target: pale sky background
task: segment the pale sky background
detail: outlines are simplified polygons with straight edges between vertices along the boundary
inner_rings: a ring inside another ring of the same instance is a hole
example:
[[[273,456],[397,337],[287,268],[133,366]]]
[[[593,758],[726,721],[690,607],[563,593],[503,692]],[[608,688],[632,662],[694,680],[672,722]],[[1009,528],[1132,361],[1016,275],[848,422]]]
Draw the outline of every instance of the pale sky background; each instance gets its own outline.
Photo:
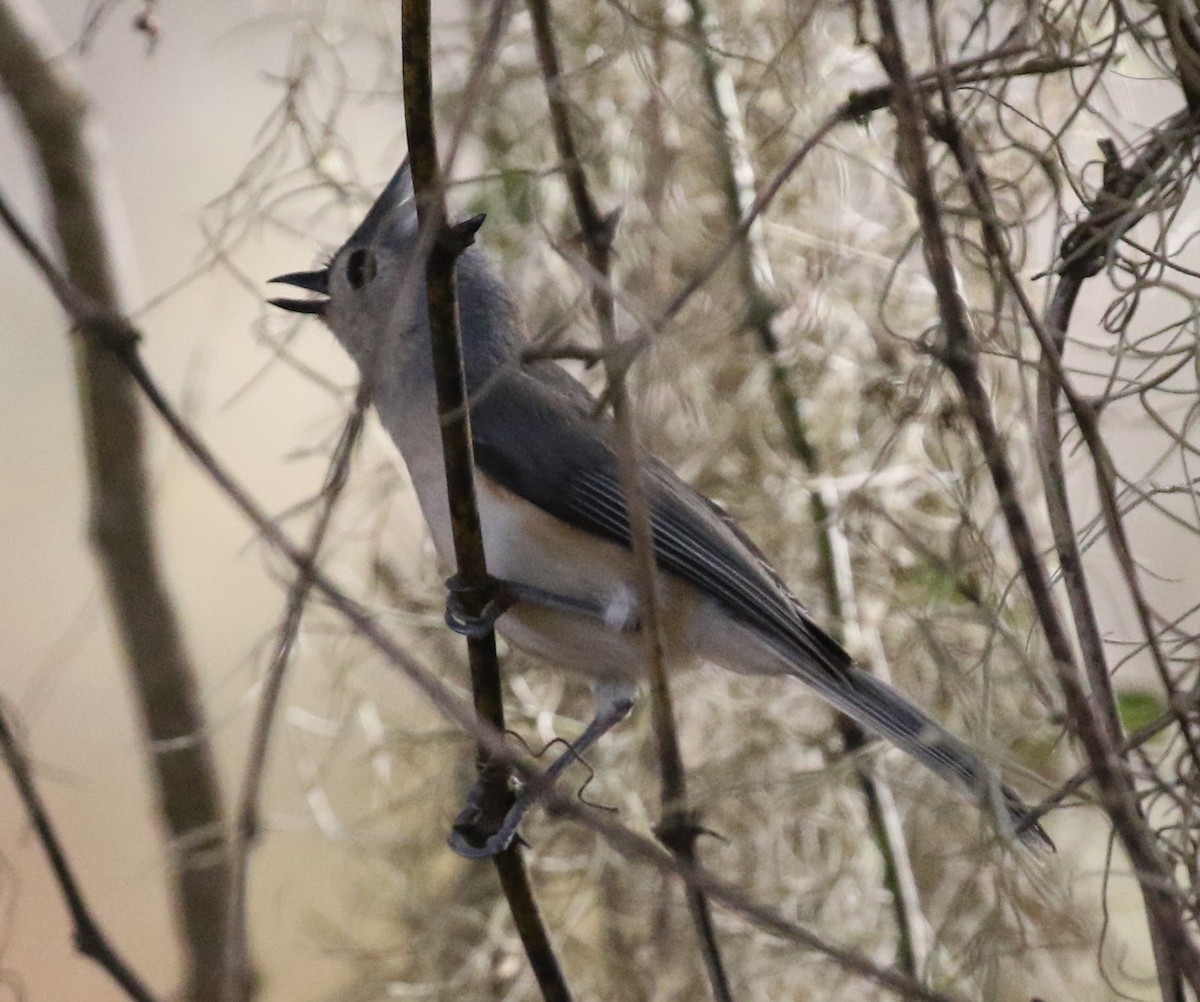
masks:
[[[32,269],[0,238],[0,348],[0,643],[0,695],[25,727],[42,790],[99,919],[131,961],[164,997],[175,982],[177,963],[162,890],[163,854],[156,837],[131,702],[85,538],[85,503],[71,355],[62,317]],[[268,75],[283,72],[294,22],[288,14],[229,0],[162,7],[159,49],[147,58],[144,39],[128,27],[137,5],[121,6],[95,36],[80,65],[126,215],[132,304],[142,303],[177,282],[204,256],[200,208],[230,187],[256,146],[256,134],[282,93]],[[185,407],[216,451],[266,508],[277,511],[313,492],[324,470],[321,457],[296,458],[296,451],[322,442],[338,425],[343,409],[331,397],[280,365],[270,369],[249,392],[240,392],[268,358],[252,335],[266,288],[247,289],[219,269],[204,275],[138,320],[147,334],[145,357],[163,387]],[[269,636],[282,600],[244,520],[166,440],[157,421],[151,418],[158,521],[168,578],[184,612],[185,636],[200,666],[227,776],[241,760],[261,642]],[[363,925],[347,895],[331,893],[352,869],[348,853],[319,830],[304,801],[304,758],[290,753],[272,773],[271,800],[275,829],[255,860],[255,893],[265,1000],[318,998],[347,971],[323,951],[313,930],[320,914]],[[63,907],[7,780],[0,778],[0,1001],[6,977],[18,982],[29,1000],[124,998],[99,968],[73,952]],[[363,178],[381,181],[391,172],[402,128],[397,102],[375,101],[347,117],[345,138]],[[238,251],[238,267],[258,279],[311,265],[322,241],[336,242],[342,221],[331,219],[325,233],[258,232]],[[6,107],[0,110],[0,186],[29,220],[37,218],[36,186]],[[1193,590],[1178,583],[1196,567],[1195,547],[1165,536],[1144,541],[1182,609]],[[338,349],[312,325],[301,346],[306,358],[343,386],[351,384],[352,370]],[[317,716],[347,697],[324,678],[297,678],[290,698]],[[365,669],[359,681],[385,709],[402,714],[411,693],[384,671]],[[45,7],[61,39],[78,38],[87,5],[59,0]],[[1107,621],[1118,628],[1127,620],[1112,602]]]

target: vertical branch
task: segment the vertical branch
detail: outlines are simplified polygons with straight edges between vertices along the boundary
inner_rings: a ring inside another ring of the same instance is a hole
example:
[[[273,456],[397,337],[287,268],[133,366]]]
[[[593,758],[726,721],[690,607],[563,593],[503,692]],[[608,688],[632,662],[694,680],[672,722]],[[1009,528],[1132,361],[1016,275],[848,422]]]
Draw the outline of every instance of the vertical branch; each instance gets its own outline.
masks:
[[[470,244],[481,218],[454,226],[447,224],[432,110],[431,0],[404,0],[402,7],[402,41],[405,118],[421,234],[428,251],[425,278],[437,396],[457,568],[456,584],[465,614],[479,618],[495,591],[495,582],[488,576],[475,491],[470,425],[455,292],[455,269],[458,256]],[[497,873],[531,965],[547,1002],[564,1002],[572,998],[532,892],[518,842],[494,857]],[[489,629],[484,636],[467,638],[474,707],[477,717],[500,733],[504,731],[504,712],[494,633]],[[508,768],[481,741],[477,746],[477,767],[482,780],[483,814],[502,818],[512,800]]]
[[[348,480],[350,461],[361,434],[370,397],[370,383],[362,380],[352,410],[336,446],[320,495],[323,503],[311,530],[305,551],[305,565],[300,568],[288,593],[283,621],[263,685],[251,738],[231,847],[231,875],[228,914],[228,946],[222,1000],[230,1002],[251,998],[253,991],[253,972],[249,955],[247,922],[248,908],[247,898],[249,855],[261,835],[260,800],[272,730],[282,692],[285,676],[313,584],[311,568],[315,566],[337,503]]]
[[[979,220],[985,250],[998,269],[1038,339],[1042,351],[1037,380],[1038,449],[1051,529],[1083,659],[1083,669],[1098,722],[1114,746],[1122,740],[1121,721],[1073,522],[1061,452],[1058,407],[1059,394],[1066,397],[1094,463],[1102,517],[1143,628],[1146,641],[1167,696],[1168,705],[1194,763],[1199,755],[1187,715],[1177,704],[1178,691],[1170,675],[1137,576],[1116,501],[1111,459],[1091,410],[1068,383],[1062,360],[1070,318],[1083,282],[1097,273],[1116,237],[1130,229],[1143,214],[1133,201],[1138,190],[1145,186],[1187,132],[1175,123],[1147,144],[1130,168],[1121,164],[1111,142],[1101,142],[1105,157],[1104,183],[1087,216],[1064,241],[1061,277],[1053,292],[1045,321],[1038,316],[1012,265],[984,166],[955,120],[948,81],[941,75],[942,114],[928,116],[932,133],[949,148],[961,172]],[[1151,900],[1146,900],[1147,918],[1163,999],[1183,999],[1180,975]],[[929,0],[927,7],[938,63],[942,65],[934,5]],[[1149,826],[1139,807],[1139,828],[1149,836]],[[1125,759],[1124,744],[1113,755]]]
[[[167,830],[172,859],[172,896],[184,941],[188,998],[216,999],[225,958],[226,912],[229,878],[224,811],[195,674],[184,645],[175,609],[159,567],[145,466],[144,432],[133,380],[114,354],[89,339],[74,341],[77,379],[90,498],[90,538],[100,565],[137,701],[158,808]],[[49,62],[37,12],[17,0],[0,3],[0,76],[27,129],[44,176],[57,239],[69,283],[100,306],[116,312],[119,298],[93,179],[98,168],[86,139],[86,103],[60,61]]]
[[[811,438],[801,402],[793,390],[787,370],[781,361],[774,276],[759,216],[753,216],[734,252],[737,272],[747,304],[746,324],[753,330],[769,370],[772,400],[789,449],[815,483],[823,473],[820,455]],[[724,189],[726,221],[735,230],[755,203],[755,176],[733,80],[716,54],[722,49],[716,17],[703,0],[689,0],[692,28],[710,110],[717,123],[716,149]],[[929,949],[928,926],[921,907],[904,834],[888,783],[860,764],[855,771],[866,806],[869,823],[884,865],[884,881],[892,898],[902,968],[913,976],[922,968]],[[835,532],[832,514],[818,483],[808,490],[809,511],[817,536],[819,574],[833,638],[844,644],[846,613],[842,596],[852,594],[853,584],[834,558]],[[856,722],[839,712],[835,717],[845,750],[852,755],[865,746],[868,736]]]
[[[1114,738],[1120,737],[1121,727],[1103,644],[1083,566],[1072,519],[1060,449],[1057,404],[1063,374],[1058,364],[1039,365],[1037,384],[1038,455],[1042,466],[1042,479],[1053,539],[1091,694],[1098,718]],[[953,118],[948,86],[942,90],[943,114],[928,116],[931,134],[948,147],[961,173],[978,218],[986,253],[1002,275],[1032,324],[1037,318],[1011,261],[987,177],[976,154]],[[1061,283],[1052,299],[1047,330],[1061,353],[1062,338],[1053,319],[1062,311],[1065,286]]]
[[[916,205],[927,268],[939,306],[942,333],[937,355],[957,383],[988,468],[1015,554],[1054,662],[1072,726],[1092,762],[1103,800],[1142,888],[1153,935],[1161,943],[1159,977],[1166,998],[1175,976],[1162,965],[1165,959],[1200,993],[1200,957],[1183,921],[1170,872],[1141,817],[1136,792],[1115,747],[1116,740],[1092,706],[1081,683],[1070,640],[1059,615],[1033,534],[1019,497],[1011,465],[984,388],[968,316],[956,282],[956,274],[926,153],[921,103],[910,73],[891,0],[874,0],[881,33],[875,52],[893,84],[892,110],[897,124],[897,163]]]
[[[1093,683],[1093,697],[1099,708],[1106,713],[1109,728],[1114,735],[1121,735],[1121,725],[1101,638],[1083,568],[1066,487],[1057,404],[1062,384],[1055,371],[1060,367],[1073,307],[1091,264],[1091,257],[1069,264],[1052,294],[1045,327],[1054,344],[1043,347],[1037,385],[1037,421],[1039,433],[1039,451],[1044,469],[1043,477],[1054,538],[1080,641]],[[1183,1001],[1184,995],[1178,971],[1171,962],[1169,947],[1147,901],[1147,919],[1162,995],[1165,1002]],[[1171,715],[1186,735],[1190,730],[1185,715],[1173,707],[1172,690],[1168,687],[1168,698],[1174,711]],[[1120,172],[1107,171],[1106,186]]]
[[[1046,323],[1042,323],[1020,282],[1010,257],[984,167],[955,119],[948,77],[941,69],[944,65],[934,3],[926,2],[940,82],[941,114],[926,113],[932,134],[948,147],[961,173],[978,218],[985,249],[1037,335],[1043,349],[1037,377],[1037,446],[1051,531],[1083,661],[1083,673],[1090,686],[1090,702],[1099,729],[1111,747],[1121,742],[1122,728],[1102,640],[1074,528],[1061,451],[1057,406],[1060,393],[1066,394],[1093,451],[1102,506],[1113,537],[1122,538],[1108,471],[1108,456],[1086,410],[1068,385],[1061,361],[1067,326],[1083,278],[1093,273],[1103,247],[1091,246],[1090,253],[1074,255],[1052,296]],[[1162,996],[1165,1002],[1182,1002],[1182,984],[1152,902],[1146,898],[1147,922]],[[1151,171],[1147,165],[1135,184],[1124,170],[1109,163],[1104,188],[1093,209],[1131,224],[1136,214],[1125,212],[1129,196]],[[1148,617],[1143,611],[1144,628],[1169,694],[1173,694]],[[1130,560],[1126,569],[1136,602],[1140,597]],[[1181,711],[1175,711],[1183,733],[1190,738],[1188,724]],[[1139,829],[1149,831],[1138,804]],[[1124,753],[1114,748],[1113,759],[1124,759]]]
[[[1060,395],[1066,400],[1093,461],[1101,518],[1142,628],[1145,643],[1171,706],[1177,692],[1139,577],[1118,504],[1113,460],[1099,430],[1095,409],[1070,386],[1062,359],[1070,318],[1083,282],[1098,273],[1112,243],[1140,220],[1146,211],[1132,200],[1179,144],[1195,138],[1195,130],[1180,126],[1176,118],[1143,149],[1132,167],[1122,166],[1111,141],[1100,141],[1106,159],[1104,184],[1087,215],[1064,240],[1061,274],[1043,322],[1020,282],[1007,250],[985,171],[975,151],[953,117],[948,87],[942,89],[943,115],[928,114],[931,132],[952,151],[978,215],[985,251],[998,268],[1038,340],[1041,350],[1037,388],[1038,451],[1053,537],[1083,657],[1083,667],[1100,720],[1117,742],[1123,731],[1100,633],[1083,566],[1066,489],[1066,475],[1062,460],[1057,406]],[[1181,713],[1176,719],[1193,763],[1200,768],[1200,750],[1188,720]]]
[[[1058,440],[1056,405],[1058,390],[1065,384],[1060,365],[1039,366],[1037,396],[1039,447],[1043,484],[1054,542],[1083,660],[1083,671],[1091,689],[1091,698],[1100,724],[1106,728],[1113,742],[1120,739],[1121,727],[1103,647],[1074,532]],[[1013,296],[1018,300],[1030,323],[1037,327],[1037,317],[1014,268],[987,176],[975,150],[957,123],[934,0],[926,0],[926,15],[930,28],[941,109],[940,115],[925,107],[931,136],[945,145],[955,160],[976,213],[985,253],[999,271]]]
[[[1062,360],[1073,310],[1084,282],[1099,273],[1112,245],[1141,219],[1146,211],[1136,205],[1136,197],[1181,145],[1196,140],[1196,129],[1173,119],[1140,152],[1130,167],[1121,164],[1112,141],[1100,142],[1105,161],[1103,183],[1085,218],[1076,224],[1063,242],[1059,281],[1053,291],[1039,337],[1042,355],[1038,371],[1038,405],[1039,453],[1045,468],[1044,478],[1055,540],[1084,655],[1104,676],[1094,678],[1093,687],[1110,705],[1109,713],[1114,734],[1120,734],[1120,723],[1104,656],[1103,646],[1086,582],[1066,490],[1058,414],[1058,397],[1066,395],[1094,458],[1102,511],[1118,560],[1135,603],[1159,674],[1170,696],[1173,692],[1165,660],[1152,629],[1150,613],[1137,582],[1137,573],[1122,532],[1108,455],[1102,448],[1093,417],[1067,390]],[[1200,763],[1186,718],[1176,717],[1194,761]],[[1027,308],[1031,324],[1037,329],[1037,317]],[[971,173],[986,181],[976,166]]]
[[[656,569],[650,511],[640,483],[637,438],[623,369],[618,362],[619,346],[611,281],[611,252],[617,214],[602,215],[592,197],[574,139],[564,82],[547,0],[528,0],[538,57],[545,86],[556,145],[581,232],[591,273],[592,305],[601,339],[608,389],[616,431],[617,456],[629,521],[637,590],[638,612],[649,672],[653,723],[659,752],[661,820],[656,833],[677,858],[691,866],[696,860],[695,842],[700,830],[688,805],[685,770],[680,751],[665,660],[654,584]],[[714,998],[722,1000],[731,998],[728,980],[717,944],[708,900],[701,890],[689,886],[687,896]]]

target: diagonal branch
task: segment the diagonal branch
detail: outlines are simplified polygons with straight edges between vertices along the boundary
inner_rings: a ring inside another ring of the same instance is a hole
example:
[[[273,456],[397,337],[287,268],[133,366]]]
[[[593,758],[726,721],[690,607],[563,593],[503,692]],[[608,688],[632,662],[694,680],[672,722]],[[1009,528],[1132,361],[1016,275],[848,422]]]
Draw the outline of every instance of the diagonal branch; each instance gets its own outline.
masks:
[[[188,998],[216,998],[225,954],[225,904],[229,883],[224,810],[199,690],[174,607],[159,565],[146,471],[145,437],[135,384],[116,356],[91,339],[75,341],[75,362],[90,499],[90,539],[102,572],[138,706],[141,728],[157,805],[170,847],[173,904],[184,941]],[[63,48],[48,41],[36,9],[19,0],[0,2],[0,79],[24,122],[44,179],[66,281],[77,292],[107,310],[119,310],[119,298],[103,212],[92,183],[99,166],[86,139],[86,103],[64,60],[45,55]]]
[[[264,680],[251,738],[231,848],[231,879],[228,919],[228,950],[222,998],[228,1002],[251,997],[253,982],[247,943],[249,855],[261,835],[260,802],[272,729],[282,693],[286,672],[312,588],[311,574],[300,568],[288,593],[284,616],[273,655]],[[348,479],[351,458],[361,434],[370,397],[370,385],[364,380],[360,385],[353,408],[334,451],[320,496],[323,503],[311,530],[305,551],[306,563],[315,565],[335,509]]]
[[[772,398],[788,449],[815,482],[823,472],[820,454],[811,437],[803,408],[781,359],[774,277],[760,218],[754,217],[735,253],[737,274],[747,302],[746,324],[753,330],[769,370]],[[715,146],[720,166],[726,218],[733,229],[754,204],[755,176],[733,81],[716,54],[720,48],[716,17],[703,0],[689,0],[692,27],[710,109],[718,126]],[[884,880],[892,899],[902,969],[915,976],[923,967],[929,950],[928,924],[921,909],[911,858],[889,785],[864,764],[854,770],[865,802],[872,835],[882,857]],[[808,492],[810,517],[817,535],[819,575],[835,640],[845,642],[846,613],[842,596],[852,594],[853,583],[834,556],[836,530],[830,508],[817,482]],[[854,720],[840,713],[835,718],[845,751],[852,755],[867,745],[868,735]]]
[[[875,52],[894,86],[892,107],[896,122],[897,164],[916,204],[926,264],[939,304],[942,337],[937,356],[956,381],[980,444],[1015,554],[1054,662],[1072,726],[1092,762],[1103,801],[1138,878],[1155,939],[1180,974],[1200,993],[1200,956],[1185,924],[1169,867],[1162,858],[1142,818],[1135,789],[1115,746],[1117,740],[1090,702],[1082,684],[1072,645],[1056,606],[1047,573],[1017,491],[1016,480],[983,383],[970,323],[957,283],[955,269],[925,146],[923,110],[907,64],[892,0],[874,0],[881,31]],[[1158,952],[1160,981],[1166,993],[1173,979]]]
[[[815,149],[823,144],[832,132],[844,124],[863,120],[873,113],[887,107],[895,96],[895,80],[853,93],[826,116],[759,192],[750,205],[744,209],[739,223],[701,268],[697,269],[676,294],[663,312],[657,326],[662,327],[675,318],[695,293],[708,283],[728,258],[743,242],[750,229],[776,198],[788,180]],[[1004,48],[950,67],[953,84],[968,84],[994,78],[1049,75],[1067,69],[1091,65],[1096,61],[1085,56],[1069,59],[1036,58],[1011,69],[979,70],[980,64],[1024,51]],[[939,84],[939,76],[935,70],[911,78],[912,84],[920,90],[932,89]]]
[[[649,506],[641,486],[637,437],[625,376],[626,367],[617,360],[621,346],[615,324],[615,304],[611,280],[611,251],[618,213],[602,216],[590,191],[575,142],[559,54],[554,36],[548,0],[528,0],[538,57],[550,111],[553,134],[583,240],[590,272],[593,310],[600,335],[607,380],[606,392],[616,429],[617,458],[628,515],[637,593],[637,605],[649,674],[653,723],[659,754],[661,817],[656,834],[682,863],[694,866],[699,825],[688,802],[685,770],[678,740],[655,589],[656,565]],[[702,892],[689,887],[688,901],[714,998],[722,1002],[733,998],[716,937],[709,902]]]
[[[0,707],[0,753],[12,777],[31,823],[46,854],[72,919],[75,943],[80,952],[102,966],[135,1002],[158,1002],[154,996],[111,943],[92,915],[70,865],[69,861],[35,786],[28,762],[3,712]]]

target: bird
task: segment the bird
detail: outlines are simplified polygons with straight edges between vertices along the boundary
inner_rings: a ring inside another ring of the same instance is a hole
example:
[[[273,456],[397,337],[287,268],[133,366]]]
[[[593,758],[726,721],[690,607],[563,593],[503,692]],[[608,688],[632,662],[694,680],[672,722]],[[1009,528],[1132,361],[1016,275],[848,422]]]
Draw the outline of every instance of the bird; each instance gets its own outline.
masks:
[[[449,599],[447,620],[462,633],[493,627],[512,645],[563,669],[585,673],[592,685],[597,711],[583,733],[547,771],[553,778],[628,715],[647,667],[638,614],[629,511],[620,474],[614,423],[586,387],[554,360],[524,358],[528,343],[517,300],[486,253],[472,242],[457,258],[455,275],[478,507],[487,568],[504,593],[504,602],[489,622],[471,622]],[[656,569],[654,592],[667,664],[683,666],[703,659],[742,674],[796,677],[839,711],[908,754],[977,801],[1003,832],[1029,845],[1054,846],[1020,798],[971,747],[929,716],[913,700],[860,666],[810,615],[756,545],[726,512],[646,451],[637,453],[638,486],[648,506]],[[309,292],[310,297],[269,299],[278,308],[318,317],[358,365],[380,422],[402,455],[440,563],[455,566],[425,289],[426,242],[421,240],[410,166],[406,158],[352,234],[321,269],[283,274],[270,280]],[[526,793],[492,832],[472,828],[477,809],[470,798],[449,840],[457,853],[478,859],[510,846],[532,799]],[[484,219],[476,216],[466,228],[473,233]]]

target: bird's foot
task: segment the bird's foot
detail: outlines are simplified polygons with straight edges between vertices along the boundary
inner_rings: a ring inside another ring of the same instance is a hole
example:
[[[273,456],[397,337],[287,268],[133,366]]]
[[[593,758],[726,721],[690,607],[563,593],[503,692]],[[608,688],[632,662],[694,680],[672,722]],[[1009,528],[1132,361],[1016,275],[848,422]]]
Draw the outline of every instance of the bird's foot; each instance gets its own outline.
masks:
[[[490,578],[481,586],[465,586],[457,574],[446,580],[447,596],[444,621],[451,630],[470,639],[481,639],[494,629],[496,620],[520,599],[505,582]],[[464,597],[482,592],[491,593],[479,613],[468,613],[464,605]]]
[[[449,846],[456,854],[469,859],[487,859],[499,854],[521,839],[517,831],[533,800],[527,793],[520,794],[501,817],[496,817],[495,812],[485,809],[482,782],[477,782],[468,795],[466,803],[455,820],[448,841]]]
[[[606,604],[588,599],[563,595],[531,585],[500,579],[492,579],[478,588],[464,586],[456,575],[446,580],[447,594],[445,621],[454,632],[472,639],[479,639],[495,628],[496,621],[511,608],[520,603],[597,620],[623,632],[635,632],[641,627],[635,602],[625,603],[618,608],[612,603]],[[486,590],[490,595],[479,614],[468,613],[464,607],[464,596]]]

